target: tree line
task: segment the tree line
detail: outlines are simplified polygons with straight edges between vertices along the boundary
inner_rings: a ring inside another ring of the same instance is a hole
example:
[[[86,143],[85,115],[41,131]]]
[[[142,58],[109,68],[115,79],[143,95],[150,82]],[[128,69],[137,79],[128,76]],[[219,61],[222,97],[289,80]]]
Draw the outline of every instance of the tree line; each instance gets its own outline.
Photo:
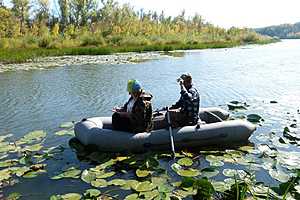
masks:
[[[166,16],[164,12],[158,13],[154,11],[146,11],[142,9],[137,11],[129,4],[120,4],[114,0],[59,0],[50,8],[50,4],[49,0],[11,0],[11,7],[4,5],[3,0],[0,0],[0,48],[30,48],[39,47],[54,48],[84,46],[118,46],[127,45],[134,46],[156,44],[156,45],[175,44],[194,44],[214,42],[235,42],[240,43],[255,42],[267,39],[247,28],[241,29],[233,27],[227,30],[223,28],[218,27],[206,22],[200,14],[188,17],[183,10],[179,15],[174,17]]]

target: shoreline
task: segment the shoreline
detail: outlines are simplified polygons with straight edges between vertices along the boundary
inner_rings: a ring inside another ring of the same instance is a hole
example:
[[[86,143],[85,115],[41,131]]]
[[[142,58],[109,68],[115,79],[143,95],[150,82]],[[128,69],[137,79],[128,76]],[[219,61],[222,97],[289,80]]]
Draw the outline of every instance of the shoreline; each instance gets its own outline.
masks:
[[[7,49],[3,55],[3,49],[0,49],[0,73],[23,70],[25,71],[37,69],[43,70],[55,67],[71,65],[101,64],[132,64],[141,62],[170,56],[168,52],[176,51],[212,49],[227,48],[257,44],[267,44],[277,42],[275,41],[270,41],[268,42],[243,44],[233,43],[206,43],[194,45],[172,45],[164,46],[166,45],[155,46],[123,47],[109,48],[89,47],[82,48],[50,49]]]

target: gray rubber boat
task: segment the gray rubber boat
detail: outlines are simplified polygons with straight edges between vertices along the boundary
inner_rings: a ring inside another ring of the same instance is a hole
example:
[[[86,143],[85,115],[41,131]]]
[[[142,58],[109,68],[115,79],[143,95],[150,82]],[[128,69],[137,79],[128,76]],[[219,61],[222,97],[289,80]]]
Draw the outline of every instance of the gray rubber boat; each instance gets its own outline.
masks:
[[[159,128],[155,126],[156,122],[154,118],[154,129],[150,132],[137,133],[137,134],[126,132],[112,130],[112,121],[111,117],[92,117],[75,124],[74,130],[76,138],[84,145],[96,145],[101,151],[118,152],[141,152],[149,150],[170,150],[170,137],[168,128]],[[256,126],[246,121],[240,120],[231,120],[225,121],[229,116],[228,112],[219,108],[202,108],[199,115],[202,122],[194,126],[188,126],[173,129],[173,133],[175,149],[189,148],[193,148],[209,146],[221,147],[246,143],[251,134],[255,131]],[[158,118],[165,115],[162,114],[158,114]]]

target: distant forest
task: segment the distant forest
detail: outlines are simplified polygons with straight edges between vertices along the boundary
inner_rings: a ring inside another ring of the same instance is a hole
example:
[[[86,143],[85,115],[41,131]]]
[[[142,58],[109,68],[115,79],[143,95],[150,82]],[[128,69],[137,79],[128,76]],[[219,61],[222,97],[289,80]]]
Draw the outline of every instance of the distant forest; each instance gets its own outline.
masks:
[[[282,39],[300,39],[300,22],[293,24],[284,24],[275,26],[271,26],[262,28],[259,28],[255,29],[256,32],[261,34],[270,36],[274,37],[278,37]]]

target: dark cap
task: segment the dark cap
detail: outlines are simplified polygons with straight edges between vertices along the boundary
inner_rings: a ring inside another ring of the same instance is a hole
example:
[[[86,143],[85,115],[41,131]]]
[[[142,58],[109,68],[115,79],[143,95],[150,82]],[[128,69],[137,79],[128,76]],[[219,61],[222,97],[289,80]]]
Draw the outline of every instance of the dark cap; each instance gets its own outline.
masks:
[[[192,77],[190,73],[185,73],[181,75],[180,78],[184,80],[188,80],[192,79]]]

